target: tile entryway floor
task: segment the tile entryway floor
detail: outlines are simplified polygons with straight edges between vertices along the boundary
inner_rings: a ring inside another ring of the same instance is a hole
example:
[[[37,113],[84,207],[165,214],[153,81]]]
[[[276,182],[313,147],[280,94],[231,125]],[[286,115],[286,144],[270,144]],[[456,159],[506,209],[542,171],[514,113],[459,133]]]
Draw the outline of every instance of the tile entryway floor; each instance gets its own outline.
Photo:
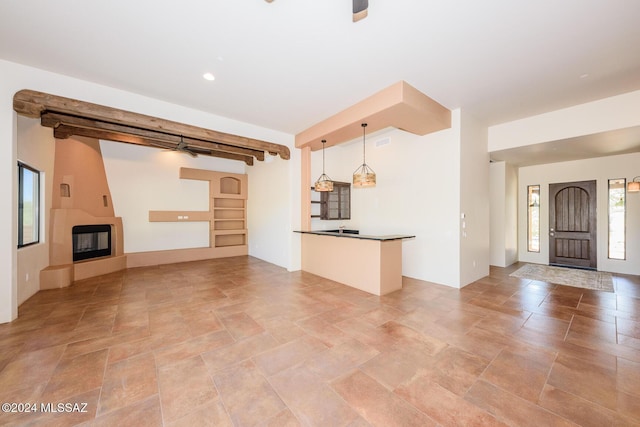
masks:
[[[380,298],[310,274],[289,272],[250,256],[130,270],[77,283],[66,289],[39,292],[20,307],[18,320],[0,327],[0,402],[38,404],[34,413],[0,413],[0,424],[19,425],[178,426],[223,425],[400,426],[458,425],[467,426],[509,425],[514,426],[640,426],[640,279],[635,276],[615,276],[616,293],[599,292],[508,277],[518,264],[506,269],[492,268],[491,275],[460,290],[405,278],[403,290]],[[63,409],[55,414],[42,410]]]

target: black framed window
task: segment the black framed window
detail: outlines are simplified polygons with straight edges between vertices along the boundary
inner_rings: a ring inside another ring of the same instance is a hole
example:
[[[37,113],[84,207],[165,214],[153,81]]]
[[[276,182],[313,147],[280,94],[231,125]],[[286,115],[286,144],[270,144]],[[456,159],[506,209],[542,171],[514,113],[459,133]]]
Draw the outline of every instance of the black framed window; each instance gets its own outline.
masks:
[[[40,172],[33,168],[18,161],[18,248],[37,243],[39,242],[40,230]]]

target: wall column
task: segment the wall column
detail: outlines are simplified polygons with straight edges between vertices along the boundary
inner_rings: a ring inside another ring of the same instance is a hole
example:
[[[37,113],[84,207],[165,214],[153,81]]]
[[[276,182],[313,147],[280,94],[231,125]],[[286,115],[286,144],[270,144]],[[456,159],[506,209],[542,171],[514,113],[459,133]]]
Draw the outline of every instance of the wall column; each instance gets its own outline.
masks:
[[[310,190],[311,170],[311,150],[308,146],[301,149],[301,231],[311,231],[311,194]]]
[[[13,94],[9,88],[3,87],[0,91],[0,139],[0,157],[2,164],[0,168],[0,199],[5,201],[5,208],[0,211],[0,323],[5,323],[14,320],[17,316],[17,255],[16,251],[17,239],[17,210],[13,208],[17,206],[17,150],[17,116],[12,107],[12,101]]]

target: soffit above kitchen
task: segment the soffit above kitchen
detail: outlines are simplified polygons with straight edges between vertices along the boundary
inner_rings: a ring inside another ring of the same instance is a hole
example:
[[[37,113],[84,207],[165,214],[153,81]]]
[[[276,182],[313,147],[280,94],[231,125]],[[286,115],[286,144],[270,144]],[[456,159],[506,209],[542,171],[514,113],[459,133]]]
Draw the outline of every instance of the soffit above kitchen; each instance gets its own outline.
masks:
[[[390,127],[400,129],[418,135],[424,135],[446,129],[451,127],[451,111],[416,89],[404,81],[400,81],[297,134],[295,138],[295,148],[303,148],[308,147],[314,151],[322,148],[322,140],[326,140],[326,147],[337,145],[354,139],[362,135],[362,123],[367,123],[367,132],[370,133]]]

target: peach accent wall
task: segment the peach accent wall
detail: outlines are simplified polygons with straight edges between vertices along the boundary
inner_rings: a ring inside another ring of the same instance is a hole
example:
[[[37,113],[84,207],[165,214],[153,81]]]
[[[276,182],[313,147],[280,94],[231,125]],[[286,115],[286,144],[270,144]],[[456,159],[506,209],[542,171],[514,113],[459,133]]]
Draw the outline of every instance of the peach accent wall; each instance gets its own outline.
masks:
[[[384,295],[402,288],[402,240],[382,241],[309,234],[302,234],[302,270],[339,282],[376,295]]]
[[[78,209],[97,217],[114,217],[114,210],[107,180],[100,147],[98,140],[79,137],[72,137],[64,140],[56,139],[55,162],[55,167],[53,183],[54,195],[52,205],[52,209]],[[61,197],[61,187],[63,183],[69,185],[70,197]]]
[[[41,178],[41,212],[40,243],[17,249],[17,303],[21,304],[37,292],[40,288],[40,271],[49,265],[49,237],[48,232],[50,228],[49,218],[50,212],[47,206],[51,204],[54,163],[55,141],[50,129],[41,127],[39,120],[22,117],[17,117],[18,137],[18,159],[26,164],[39,170]]]

